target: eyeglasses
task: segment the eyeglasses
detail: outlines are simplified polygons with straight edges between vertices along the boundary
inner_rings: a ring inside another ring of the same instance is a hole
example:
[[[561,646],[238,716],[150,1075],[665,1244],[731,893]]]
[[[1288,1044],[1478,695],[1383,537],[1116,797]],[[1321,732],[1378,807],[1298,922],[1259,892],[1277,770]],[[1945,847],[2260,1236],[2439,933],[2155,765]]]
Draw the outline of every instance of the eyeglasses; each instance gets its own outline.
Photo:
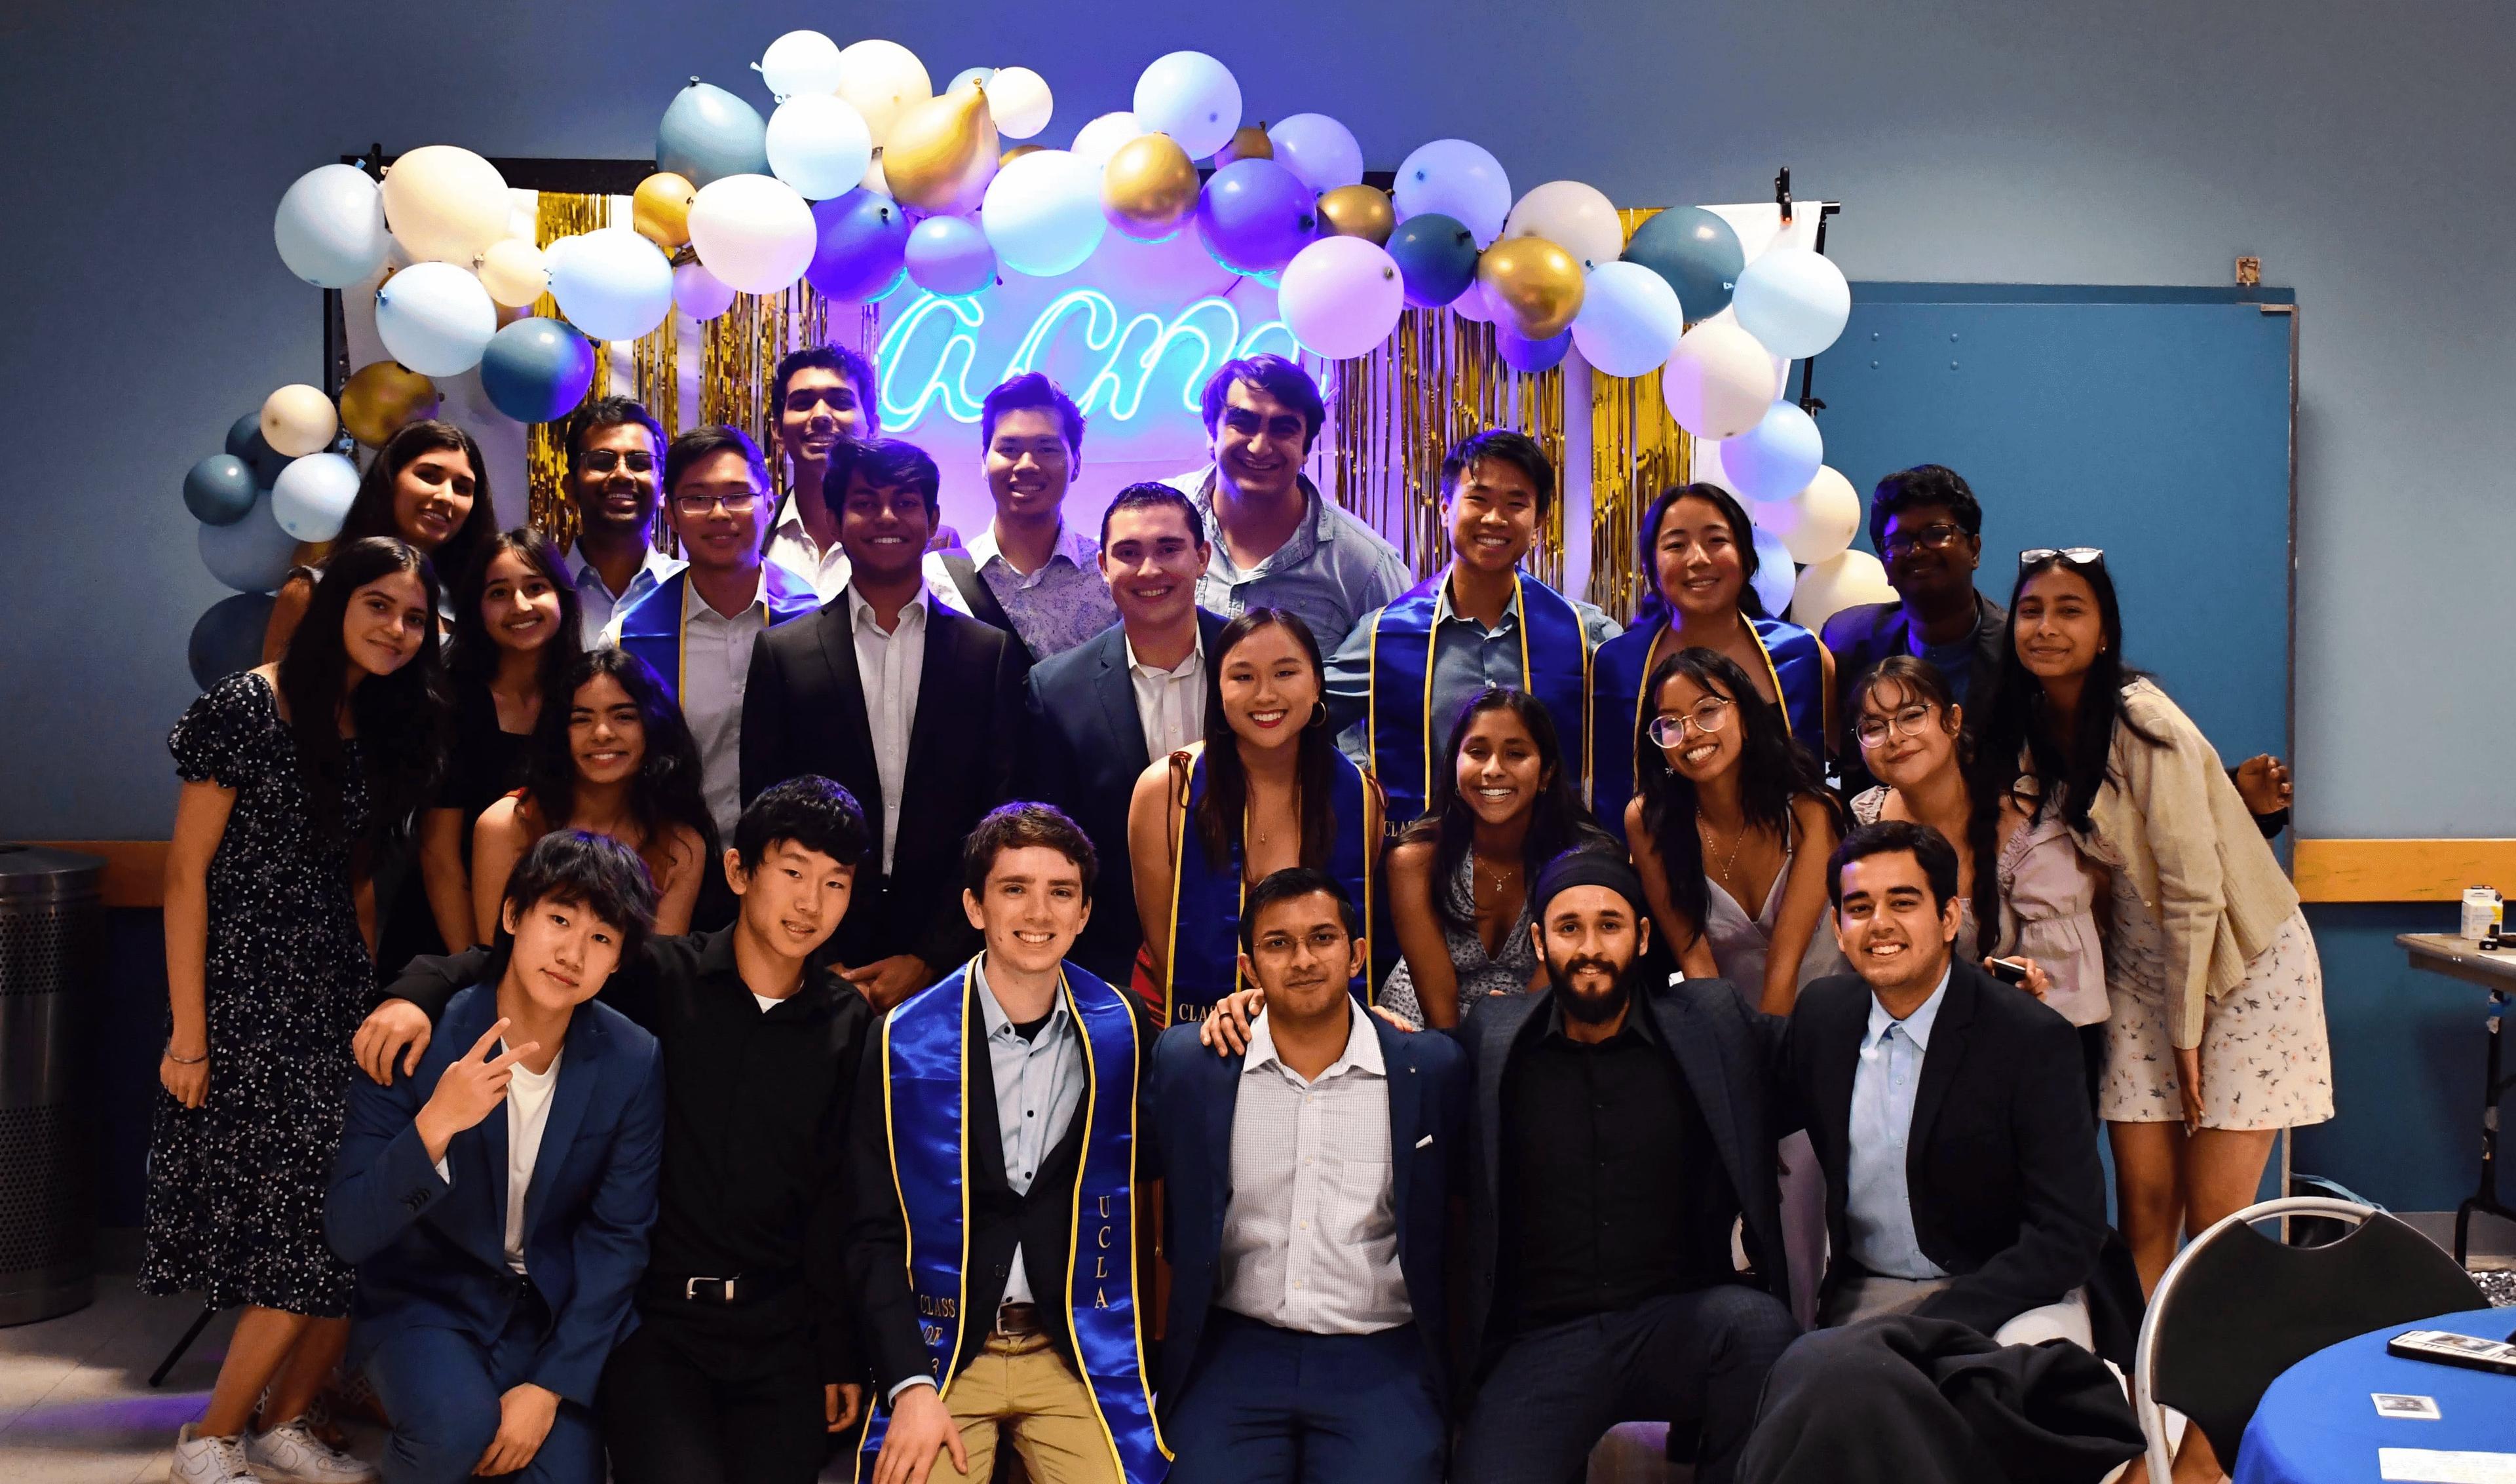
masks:
[[[673,497],[673,504],[678,513],[687,518],[702,518],[721,507],[727,514],[738,517],[749,514],[755,509],[760,497],[758,491],[746,489],[734,492],[679,494]]]
[[[1719,698],[1705,698],[1685,714],[1661,713],[1649,724],[1647,736],[1657,745],[1670,747],[1682,744],[1689,725],[1697,732],[1708,735],[1718,732],[1727,724],[1734,701]]]
[[[656,462],[653,454],[643,451],[632,451],[624,453],[610,449],[596,449],[583,452],[577,460],[577,466],[584,470],[597,473],[608,473],[624,463],[631,472],[646,473],[653,470]]]
[[[1880,542],[1882,555],[1890,559],[1921,549],[1939,550],[1949,545],[1962,532],[1960,527],[1944,521],[1910,531],[1898,530],[1887,535]]]
[[[1856,726],[1856,737],[1864,749],[1873,749],[1885,745],[1891,735],[1921,736],[1931,723],[1936,707],[1919,703],[1903,706],[1890,716],[1866,715]]]
[[[2103,548],[2081,546],[2067,548],[2037,548],[2022,550],[2019,556],[2020,570],[2056,560],[2075,566],[2092,566],[2102,570],[2105,565]]]

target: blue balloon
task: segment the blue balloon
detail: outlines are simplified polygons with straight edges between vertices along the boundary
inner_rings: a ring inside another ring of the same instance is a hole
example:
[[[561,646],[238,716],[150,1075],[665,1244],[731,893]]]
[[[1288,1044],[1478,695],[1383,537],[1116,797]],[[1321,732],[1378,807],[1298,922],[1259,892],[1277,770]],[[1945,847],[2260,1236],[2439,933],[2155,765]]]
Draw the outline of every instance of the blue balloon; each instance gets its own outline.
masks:
[[[222,526],[204,525],[196,527],[197,548],[205,566],[222,584],[243,593],[268,593],[283,583],[296,560],[297,540],[280,528],[273,512],[272,491],[258,492],[251,511],[240,520]]]
[[[235,593],[215,603],[198,617],[188,642],[188,666],[197,685],[204,691],[231,675],[261,664],[263,642],[276,599],[267,593]]]
[[[291,460],[271,447],[261,434],[259,409],[245,413],[232,425],[225,441],[225,451],[244,462],[250,468],[256,487],[267,489],[274,484],[278,474]]]
[[[1237,274],[1255,275],[1280,271],[1317,233],[1316,197],[1288,168],[1268,157],[1236,160],[1215,171],[1206,183],[1197,204],[1196,219],[1200,238],[1216,261]]]
[[[818,234],[815,255],[805,272],[805,278],[828,300],[865,302],[880,298],[898,284],[902,276],[910,229],[905,211],[892,198],[860,187],[842,195],[811,204]]]
[[[1495,345],[1498,358],[1515,370],[1529,375],[1552,368],[1563,360],[1572,344],[1570,329],[1544,340],[1531,340],[1520,335],[1507,325],[1497,321],[1494,325]]]
[[[968,297],[995,283],[996,258],[982,230],[961,217],[937,215],[920,222],[911,230],[905,249],[905,265],[911,279],[930,292],[944,297]]]
[[[274,240],[280,256],[291,272],[314,286],[329,289],[349,288],[379,270],[392,245],[376,182],[355,166],[335,163],[319,166],[298,179],[284,194],[274,218]]]
[[[254,474],[242,458],[223,452],[203,458],[189,471],[183,485],[184,503],[196,520],[208,525],[221,526],[235,523],[251,511],[256,492]]]
[[[694,78],[677,96],[664,114],[658,129],[655,158],[659,170],[684,176],[698,188],[723,177],[744,174],[770,175],[766,147],[766,123],[757,110],[736,95]]]
[[[568,414],[581,402],[593,378],[596,359],[591,344],[572,326],[556,319],[538,317],[523,318],[502,328],[491,339],[479,367],[483,392],[498,410],[521,423],[552,422]]]
[[[1787,546],[1782,537],[1758,525],[1752,529],[1753,543],[1759,564],[1752,587],[1769,616],[1779,616],[1787,611],[1796,586],[1797,572]]]
[[[1686,206],[1660,210],[1635,230],[1621,259],[1647,266],[1666,279],[1677,292],[1686,318],[1691,324],[1710,318],[1729,306],[1737,280],[1744,266],[1743,250],[1735,230],[1721,217],[1699,207]]]
[[[1427,213],[1400,222],[1385,247],[1401,271],[1407,304],[1421,308],[1441,307],[1455,301],[1475,280],[1479,255],[1473,234],[1457,219],[1438,213]]]

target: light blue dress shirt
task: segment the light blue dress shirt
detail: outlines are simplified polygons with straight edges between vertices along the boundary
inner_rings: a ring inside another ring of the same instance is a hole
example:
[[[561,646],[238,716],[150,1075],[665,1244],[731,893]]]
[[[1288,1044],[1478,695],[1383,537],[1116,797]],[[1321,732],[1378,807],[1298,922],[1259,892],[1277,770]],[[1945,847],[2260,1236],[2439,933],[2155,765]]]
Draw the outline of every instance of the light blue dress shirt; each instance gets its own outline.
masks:
[[[1850,1258],[1872,1275],[1923,1281],[1948,1276],[1920,1251],[1910,1208],[1908,1179],[1908,1139],[1922,1069],[1936,1017],[1945,998],[1950,975],[1945,971],[1937,989],[1916,1010],[1899,1022],[1873,997],[1855,1071],[1849,1116],[1846,1212]]]
[[[1249,569],[1239,569],[1230,556],[1213,504],[1214,469],[1209,466],[1166,482],[1190,496],[1201,513],[1210,549],[1209,567],[1198,582],[1197,605],[1230,618],[1252,607],[1273,607],[1296,614],[1310,626],[1323,656],[1335,653],[1363,615],[1396,599],[1414,582],[1399,551],[1367,524],[1322,496],[1306,476],[1298,481],[1309,511],[1279,549]]]
[[[971,965],[985,1025],[1006,1178],[1015,1195],[1026,1195],[1043,1160],[1068,1130],[1084,1092],[1086,1079],[1082,1043],[1063,994],[1057,997],[1046,1025],[1028,1041],[1018,1033],[986,984],[984,954]],[[1003,1303],[1034,1302],[1019,1246],[1014,1252]]]

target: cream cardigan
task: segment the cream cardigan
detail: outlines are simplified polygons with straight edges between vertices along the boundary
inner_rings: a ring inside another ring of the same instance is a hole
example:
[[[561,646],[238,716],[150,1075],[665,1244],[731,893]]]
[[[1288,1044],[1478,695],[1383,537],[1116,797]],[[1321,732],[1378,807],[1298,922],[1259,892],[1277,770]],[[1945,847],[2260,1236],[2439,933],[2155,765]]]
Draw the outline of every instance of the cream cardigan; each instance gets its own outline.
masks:
[[[2268,946],[2301,900],[2258,828],[2210,742],[2185,713],[2148,680],[2135,680],[2122,690],[2122,719],[2113,740],[2107,776],[2090,808],[2093,836],[2123,862],[2143,901],[2160,919],[2166,946],[2168,1029],[2174,1047],[2191,1050],[2201,1043],[2206,1003],[2244,983],[2247,963]],[[2133,726],[2164,742],[2156,745],[2134,733]]]

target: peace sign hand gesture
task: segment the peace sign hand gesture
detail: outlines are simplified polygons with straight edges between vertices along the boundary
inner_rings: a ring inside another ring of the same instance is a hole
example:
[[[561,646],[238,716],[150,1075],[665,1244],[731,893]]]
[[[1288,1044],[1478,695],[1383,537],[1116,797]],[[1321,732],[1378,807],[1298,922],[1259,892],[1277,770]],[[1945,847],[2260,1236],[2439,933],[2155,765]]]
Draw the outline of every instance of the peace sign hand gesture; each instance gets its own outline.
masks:
[[[527,1042],[493,1058],[488,1055],[511,1022],[502,1016],[465,1053],[446,1065],[430,1098],[416,1117],[415,1125],[431,1162],[441,1161],[452,1136],[481,1123],[504,1101],[516,1063],[538,1049],[538,1042]]]

